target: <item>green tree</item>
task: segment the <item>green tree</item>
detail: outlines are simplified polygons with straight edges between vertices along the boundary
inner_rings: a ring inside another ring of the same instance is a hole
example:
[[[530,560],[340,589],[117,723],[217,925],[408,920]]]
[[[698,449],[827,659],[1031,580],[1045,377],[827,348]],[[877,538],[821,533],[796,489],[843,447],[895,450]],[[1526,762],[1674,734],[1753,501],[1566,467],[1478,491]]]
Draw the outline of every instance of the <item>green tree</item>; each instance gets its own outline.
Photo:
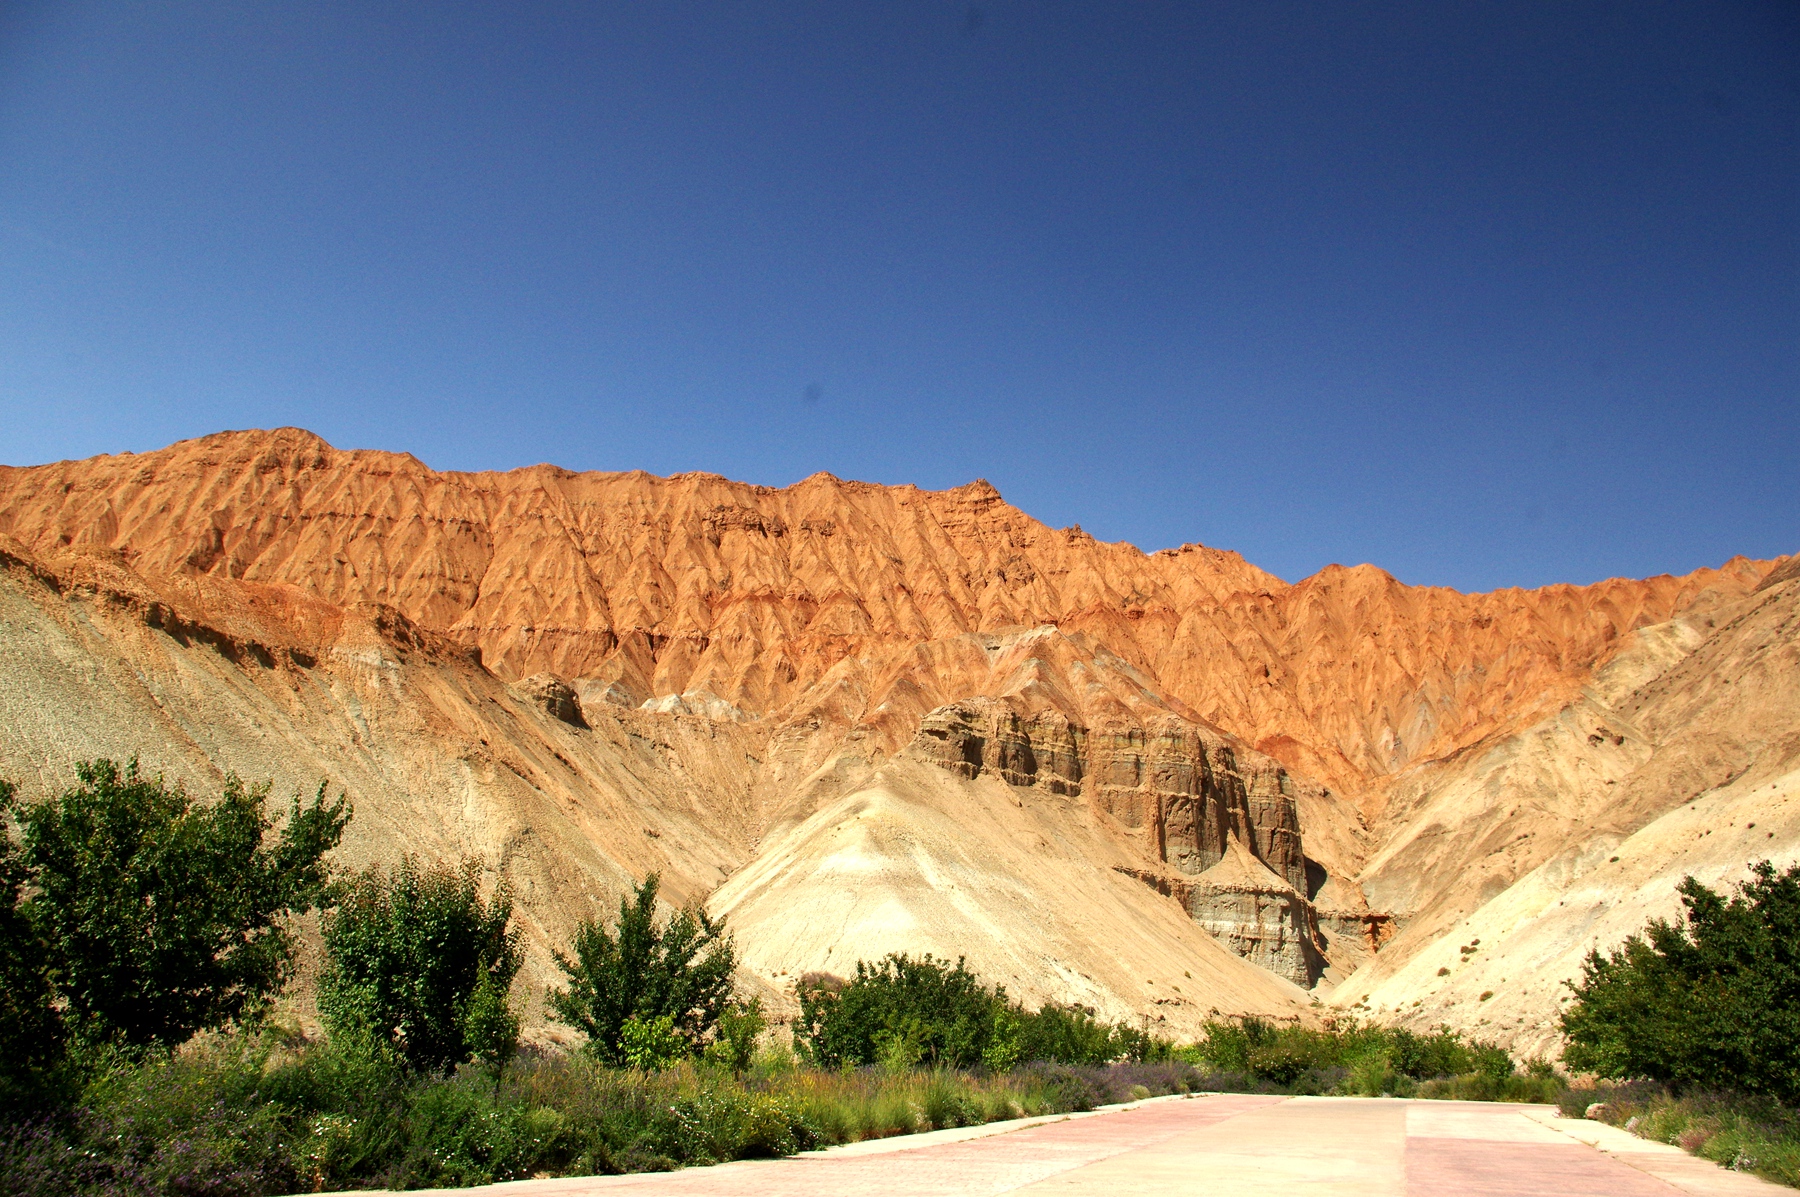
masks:
[[[618,917],[611,930],[590,919],[579,925],[573,942],[574,959],[558,953],[556,959],[571,983],[548,996],[553,1016],[587,1035],[589,1051],[614,1066],[627,1064],[620,1033],[633,1016],[646,1026],[665,1016],[690,1055],[702,1050],[732,997],[736,950],[723,922],[696,908],[678,910],[659,928],[654,915],[660,878],[653,872],[627,897],[621,899]]]
[[[15,794],[13,784],[0,780],[0,1109],[16,1109],[40,1095],[63,1051],[63,1025],[53,1005],[48,947],[34,928],[20,899],[31,874],[19,857],[7,826]]]
[[[672,1066],[690,1054],[690,1045],[675,1031],[673,1017],[667,1014],[646,1020],[634,1014],[622,1025],[619,1038],[620,1053],[627,1067],[644,1072],[657,1072]]]
[[[478,861],[465,861],[460,867],[442,863],[421,869],[413,858],[405,857],[390,875],[373,866],[341,886],[336,908],[328,913],[322,926],[327,959],[319,983],[319,1009],[335,1034],[366,1037],[391,1045],[410,1068],[424,1072],[449,1071],[478,1053],[497,1073],[516,1045],[517,1024],[506,999],[523,958],[520,930],[509,926],[512,910],[511,890],[503,883],[489,902],[481,898]]]
[[[748,1070],[752,1062],[758,1040],[768,1025],[760,997],[752,997],[746,1002],[733,1001],[721,1012],[714,1041],[706,1050],[706,1057],[731,1069],[734,1074],[741,1075]]]
[[[1778,872],[1767,860],[1752,866],[1752,878],[1728,898],[1687,877],[1679,886],[1686,921],[1655,920],[1611,953],[1590,952],[1580,981],[1569,983],[1576,999],[1562,1016],[1562,1029],[1571,1043],[1563,1058],[1569,1067],[1609,1077],[1641,1077],[1683,1088],[1730,1088],[1800,1100],[1800,865]]]
[[[231,775],[218,802],[198,804],[180,787],[142,776],[134,759],[122,770],[110,760],[78,764],[79,786],[24,811],[24,860],[39,891],[25,904],[32,926],[48,947],[52,979],[78,1036],[133,1051],[182,1043],[198,1030],[256,1015],[281,987],[291,967],[295,946],[286,919],[315,905],[328,877],[323,855],[337,844],[350,814],[345,798],[327,805],[323,784],[309,806],[295,797],[278,837],[267,843],[274,825],[264,812],[268,786],[249,788]]]
[[[510,1000],[510,980],[503,986],[495,970],[488,969],[481,972],[475,989],[469,998],[462,1019],[465,1044],[469,1051],[491,1074],[498,1089],[505,1070],[517,1051],[520,1029],[520,1020]]]
[[[804,977],[798,989],[802,1011],[795,1038],[816,1063],[828,1067],[877,1064],[970,1067],[980,1066],[997,1036],[1006,1046],[1002,1054],[1016,1059],[1016,1017],[1001,988],[986,988],[959,958],[954,966],[928,955],[916,960],[904,954],[891,954],[875,964],[858,961],[855,976],[846,983],[827,978]]]

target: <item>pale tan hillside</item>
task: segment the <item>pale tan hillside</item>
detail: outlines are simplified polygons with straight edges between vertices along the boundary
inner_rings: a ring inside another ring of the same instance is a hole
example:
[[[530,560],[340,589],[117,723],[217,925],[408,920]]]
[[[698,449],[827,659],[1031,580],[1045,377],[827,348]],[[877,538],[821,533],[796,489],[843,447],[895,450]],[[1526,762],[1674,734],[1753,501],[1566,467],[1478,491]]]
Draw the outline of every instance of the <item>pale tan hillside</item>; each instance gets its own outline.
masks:
[[[746,963],[760,975],[790,977],[814,970],[852,976],[857,959],[873,960],[893,950],[967,961],[971,969],[1034,1005],[1049,1001],[1089,1004],[1108,1018],[1135,1022],[1144,1015],[1160,1033],[1191,1038],[1206,1017],[1227,1013],[1299,1014],[1309,1002],[1307,992],[1237,958],[1166,898],[1119,870],[1140,863],[1084,801],[1039,787],[1017,788],[993,777],[969,781],[903,756],[881,766],[848,793],[762,847],[757,859],[720,889],[712,905],[728,917],[747,945]]]
[[[76,760],[132,755],[201,796],[217,792],[226,771],[272,783],[276,797],[311,791],[326,777],[357,806],[339,862],[352,867],[413,853],[429,860],[476,856],[515,888],[530,951],[522,991],[535,1009],[544,986],[558,979],[549,952],[566,945],[578,919],[612,911],[626,886],[658,870],[673,901],[702,900],[749,860],[755,864],[713,903],[731,914],[745,952],[746,980],[786,1015],[796,969],[895,950],[964,955],[1033,1001],[1079,999],[1120,1017],[1141,1015],[1172,1033],[1191,1033],[1207,1010],[1289,1012],[1304,1006],[1303,992],[1225,950],[1169,902],[1108,864],[1137,859],[1130,842],[1061,799],[1028,815],[1003,782],[967,783],[925,763],[895,762],[872,784],[868,765],[850,753],[783,787],[781,750],[766,725],[557,702],[555,686],[503,683],[461,650],[377,605],[332,609],[287,587],[201,580],[191,593],[161,592],[106,556],[66,555],[52,565],[0,538],[0,778],[17,780],[29,801],[71,784]],[[872,899],[867,875],[771,874],[769,865],[812,850],[821,816],[789,823],[757,852],[761,824],[752,793],[760,782],[837,812],[849,804],[905,812],[863,849],[865,871],[923,870],[884,897],[891,935],[872,924],[820,939],[839,905]],[[947,920],[944,911],[992,901],[1006,905],[966,925]],[[956,877],[946,908],[919,878]],[[203,620],[189,601],[197,595],[221,618]],[[904,847],[883,862],[883,844]]]
[[[207,794],[228,769],[291,794],[329,778],[358,803],[343,862],[475,855],[516,889],[531,945],[527,993],[555,978],[548,958],[582,916],[612,909],[625,885],[657,870],[672,901],[707,901],[737,927],[750,981],[784,1010],[795,974],[893,950],[960,955],[1029,1000],[1075,1000],[1185,1034],[1210,1010],[1291,1016],[1307,1008],[1304,985],[1338,1002],[1541,1037],[1557,981],[1572,973],[1568,926],[1531,895],[1587,884],[1604,908],[1580,932],[1610,935],[1672,895],[1666,875],[1711,866],[1718,836],[1661,831],[1791,770],[1800,717],[1793,667],[1793,564],[1734,560],[1690,575],[1473,595],[1405,585],[1374,567],[1330,568],[1290,586],[1230,553],[1193,545],[1153,554],[1032,521],[981,482],[939,493],[813,477],[779,490],[699,475],[438,472],[403,454],[337,450],[307,432],[284,430],[213,435],[160,451],[0,471],[0,771],[35,798],[71,783],[76,760],[132,755]],[[1792,854],[1800,827],[1756,819],[1768,852]],[[1473,962],[1438,978],[1439,957],[1480,936]]]
[[[1432,1025],[1445,1021],[1541,1051],[1554,1044],[1554,1013],[1588,949],[1614,945],[1653,917],[1671,917],[1680,909],[1673,886],[1689,872],[1709,884],[1741,878],[1753,858],[1791,864],[1800,854],[1800,579],[1769,586],[1708,620],[1646,629],[1637,645],[1600,672],[1581,699],[1525,733],[1397,787],[1417,796],[1420,808],[1360,878],[1373,899],[1419,910],[1402,934],[1333,994],[1331,1000]]]
[[[193,620],[111,562],[76,562],[60,576],[21,550],[0,545],[0,770],[31,800],[73,784],[76,760],[131,757],[204,796],[217,793],[225,771],[272,784],[275,798],[311,792],[325,779],[351,796],[357,810],[338,859],[347,866],[393,861],[406,851],[430,860],[476,856],[516,888],[533,950],[527,993],[549,981],[548,949],[565,942],[578,918],[612,906],[624,886],[652,869],[663,873],[675,900],[702,898],[751,854],[743,816],[749,793],[742,763],[761,747],[760,738],[706,721],[620,714],[589,729],[572,728],[468,659],[459,647],[434,640],[383,608],[334,613],[315,633],[298,639],[278,621],[244,617],[227,630]],[[312,607],[302,597],[257,587],[246,596],[276,610]]]

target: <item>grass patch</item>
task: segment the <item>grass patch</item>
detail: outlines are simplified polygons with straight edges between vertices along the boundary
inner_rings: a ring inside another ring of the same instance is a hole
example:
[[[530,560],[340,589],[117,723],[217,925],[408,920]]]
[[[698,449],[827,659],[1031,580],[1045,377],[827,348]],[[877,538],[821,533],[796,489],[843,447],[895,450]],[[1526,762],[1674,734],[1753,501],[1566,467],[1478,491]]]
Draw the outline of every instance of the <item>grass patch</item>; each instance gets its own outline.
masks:
[[[1772,1182],[1800,1188],[1800,1111],[1771,1097],[1728,1093],[1674,1093],[1660,1084],[1642,1081],[1568,1089],[1559,1104],[1564,1117],[1584,1117],[1589,1107],[1600,1105],[1595,1117],[1648,1139],[1671,1144],[1734,1170],[1750,1172]]]
[[[819,1069],[784,1048],[764,1048],[741,1074],[721,1063],[690,1059],[658,1073],[615,1068],[587,1053],[525,1053],[500,1077],[472,1064],[447,1077],[418,1073],[382,1043],[351,1038],[309,1043],[276,1034],[201,1037],[178,1051],[136,1062],[119,1056],[82,1061],[86,1082],[56,1115],[0,1127],[0,1197],[52,1192],[90,1197],[206,1194],[210,1197],[250,1197],[334,1189],[450,1187],[519,1179],[645,1171],[789,1154],[811,1148],[1023,1117],[1079,1111],[1153,1096],[1206,1091],[1367,1094],[1494,1100],[1546,1100],[1562,1087],[1544,1068],[1518,1073],[1503,1053],[1444,1034],[1425,1036],[1346,1021],[1318,1029],[1246,1021],[1213,1025],[1206,1039],[1169,1060],[1086,1065],[1030,1063],[1004,1071],[871,1067]]]
[[[534,1177],[623,1173],[790,1154],[808,1148],[1021,1117],[1084,1110],[1112,1102],[1200,1089],[1202,1075],[1188,1063],[1098,1066],[1025,1065],[1004,1073],[863,1069],[828,1071],[804,1066],[786,1049],[763,1050],[741,1078],[722,1066],[692,1060],[657,1074],[614,1069],[584,1054],[527,1054],[497,1084],[488,1072],[470,1066],[445,1079],[409,1073],[381,1048],[332,1042],[293,1044],[266,1036],[204,1039],[150,1062],[97,1067],[77,1102],[53,1117],[0,1126],[0,1194],[140,1195],[187,1194],[245,1197],[335,1189],[458,1186]]]

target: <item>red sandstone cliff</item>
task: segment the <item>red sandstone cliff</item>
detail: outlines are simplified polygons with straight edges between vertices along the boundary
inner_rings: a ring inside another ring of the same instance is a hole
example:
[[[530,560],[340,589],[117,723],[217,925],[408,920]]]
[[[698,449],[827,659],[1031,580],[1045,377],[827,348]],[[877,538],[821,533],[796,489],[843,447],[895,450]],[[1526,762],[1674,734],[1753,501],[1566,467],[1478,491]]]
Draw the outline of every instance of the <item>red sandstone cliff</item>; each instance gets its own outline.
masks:
[[[861,726],[887,752],[909,741],[925,711],[994,689],[987,635],[1048,625],[1114,655],[1183,715],[1218,726],[1340,791],[1366,792],[1403,765],[1448,754],[1535,717],[1568,697],[1625,632],[1750,592],[1771,567],[1742,559],[1690,575],[1473,595],[1404,585],[1374,567],[1331,568],[1291,586],[1230,553],[1194,545],[1153,553],[1038,524],[981,481],[941,493],[844,481],[821,473],[782,490],[734,483],[712,475],[578,474],[544,465],[502,473],[439,473],[405,454],[336,450],[309,432],[286,429],[213,435],[150,453],[0,470],[0,529],[34,551],[112,549],[147,579],[222,578],[286,586],[336,606],[381,602],[425,628],[480,651],[489,669],[510,680],[551,672],[625,705],[682,693],[722,701],[751,715]]]

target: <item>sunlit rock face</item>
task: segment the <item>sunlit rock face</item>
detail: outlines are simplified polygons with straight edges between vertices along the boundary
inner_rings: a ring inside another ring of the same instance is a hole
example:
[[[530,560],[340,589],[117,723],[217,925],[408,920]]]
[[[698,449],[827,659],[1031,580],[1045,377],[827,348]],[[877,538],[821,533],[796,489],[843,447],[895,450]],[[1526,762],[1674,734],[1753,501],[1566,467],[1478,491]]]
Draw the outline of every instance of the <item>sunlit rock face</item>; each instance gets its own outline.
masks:
[[[222,433],[159,450],[0,470],[0,774],[31,800],[67,786],[80,759],[134,756],[203,792],[231,771],[291,794],[329,778],[356,802],[344,862],[477,856],[513,885],[531,948],[528,988],[541,995],[569,931],[654,870],[671,900],[728,909],[771,1010],[790,998],[795,970],[838,970],[890,950],[962,952],[1013,993],[1094,1006],[1191,1035],[1213,1011],[1289,1016],[1312,1005],[1286,982],[1316,983],[1321,1000],[1435,1027],[1441,1022],[1552,1053],[1561,986],[1602,932],[1614,941],[1671,907],[1684,869],[1723,883],[1752,858],[1793,859],[1800,833],[1800,562],[1732,561],[1685,575],[1472,594],[1404,584],[1374,566],[1332,567],[1290,584],[1228,552],[1195,544],[1150,553],[1031,519],[982,481],[938,492],[813,476],[777,489],[701,474],[437,471],[406,454],[340,450],[299,429]]]
[[[1085,798],[1091,807],[1137,842],[1152,867],[1132,873],[1179,902],[1194,920],[1240,956],[1306,987],[1316,981],[1324,967],[1316,916],[1306,896],[1307,871],[1297,807],[1289,774],[1275,761],[1181,717],[1165,713],[1141,723],[1118,718],[1100,730],[1083,727],[1054,709],[1024,715],[1012,700],[979,697],[938,708],[923,717],[913,753],[964,778],[995,775],[1009,784]]]

